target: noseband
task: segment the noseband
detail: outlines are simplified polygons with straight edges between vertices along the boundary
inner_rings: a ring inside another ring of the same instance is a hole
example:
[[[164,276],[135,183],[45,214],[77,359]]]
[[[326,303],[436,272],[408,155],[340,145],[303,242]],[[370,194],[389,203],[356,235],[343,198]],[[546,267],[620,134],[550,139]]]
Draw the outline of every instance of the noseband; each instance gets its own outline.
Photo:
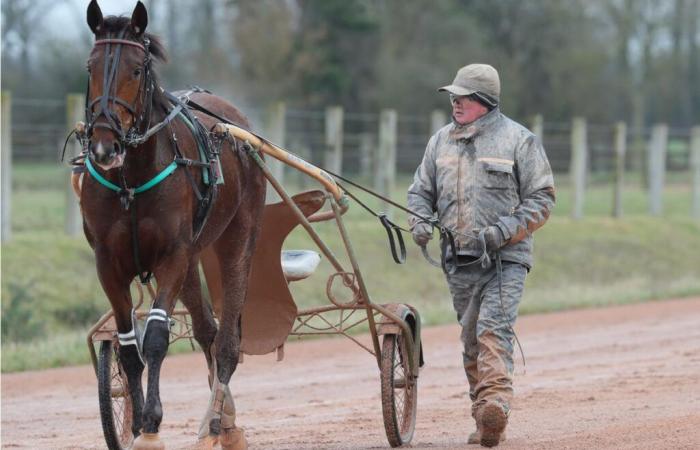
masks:
[[[143,130],[149,129],[154,85],[150,72],[151,59],[149,49],[150,41],[146,36],[143,43],[123,39],[123,31],[118,38],[113,38],[97,40],[94,45],[105,45],[105,61],[103,71],[103,89],[101,95],[90,101],[89,88],[89,81],[86,98],[86,132],[89,137],[95,128],[101,128],[110,130],[118,136],[122,149],[126,146],[134,146],[144,141]],[[123,45],[135,47],[144,52],[143,71],[136,99],[135,98],[133,105],[117,96],[117,74]],[[118,116],[114,110],[110,108],[110,103],[120,105],[126,109],[133,118],[131,126],[128,130],[124,130]],[[138,99],[143,99],[141,115],[136,110]],[[104,117],[106,122],[96,122],[100,117]]]

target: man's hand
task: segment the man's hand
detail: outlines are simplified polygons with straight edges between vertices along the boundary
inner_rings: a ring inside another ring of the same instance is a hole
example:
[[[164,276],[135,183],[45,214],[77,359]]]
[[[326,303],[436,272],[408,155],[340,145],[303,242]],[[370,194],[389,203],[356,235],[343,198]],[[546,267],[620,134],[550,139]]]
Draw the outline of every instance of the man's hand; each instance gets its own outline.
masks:
[[[423,222],[418,222],[413,226],[412,231],[412,236],[414,241],[417,245],[421,247],[425,247],[432,238],[432,228],[433,228],[430,224]]]
[[[490,253],[500,249],[506,244],[505,238],[502,232],[498,226],[490,226],[483,229],[483,233],[487,251]]]

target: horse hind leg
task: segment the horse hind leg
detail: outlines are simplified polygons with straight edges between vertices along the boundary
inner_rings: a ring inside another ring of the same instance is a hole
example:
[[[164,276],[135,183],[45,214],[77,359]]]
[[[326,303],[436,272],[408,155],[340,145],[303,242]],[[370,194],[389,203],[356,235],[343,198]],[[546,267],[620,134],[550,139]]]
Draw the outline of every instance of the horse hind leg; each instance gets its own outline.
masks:
[[[211,373],[213,360],[211,349],[213,343],[217,332],[217,327],[211,307],[203,298],[202,293],[200,277],[197,262],[190,265],[180,298],[187,309],[190,315],[192,322],[192,329],[194,337],[202,349],[206,358],[208,367]],[[212,270],[203,260],[205,275]]]
[[[219,327],[212,350],[215,363],[212,379],[213,380],[209,406],[200,430],[200,441],[207,439],[219,439],[226,450],[238,450],[248,448],[242,429],[235,426],[235,409],[232,396],[228,387],[229,382],[238,364],[241,339],[240,319],[247,290],[248,280],[257,233],[254,224],[258,223],[256,214],[237,215],[214,247],[222,274],[224,299],[219,320]]]
[[[210,449],[219,444],[225,450],[244,450],[248,448],[243,429],[235,427],[236,415],[234,400],[228,385],[221,383],[216,375],[217,371],[217,364],[215,356],[215,346],[212,346],[213,361],[210,371],[209,379],[211,386],[211,392],[208,407],[199,427],[197,450]]]
[[[222,395],[216,374],[216,352],[213,344],[217,331],[211,307],[208,303],[203,300],[200,277],[197,264],[191,264],[182,292],[181,299],[191,315],[194,336],[201,347],[206,357],[209,370],[208,380],[212,393],[207,411],[200,426],[198,448],[203,449],[212,448],[220,443],[225,448],[237,448],[228,446],[226,442],[236,442],[235,434],[228,431],[235,428],[235,406],[228,386],[224,386]],[[221,279],[218,258],[211,248],[203,252],[202,263],[211,297],[215,296],[222,291]],[[216,433],[210,433],[210,423],[215,417],[219,425]],[[214,406],[222,402],[224,406]]]
[[[211,390],[210,400],[205,414],[200,425],[198,449],[207,449],[219,444],[225,449],[246,449],[247,445],[243,434],[243,430],[235,426],[235,406],[232,395],[228,386],[220,383],[217,375],[216,348],[212,343],[214,336],[207,334],[207,345],[202,345],[209,367],[209,383]],[[210,247],[202,253],[202,262],[204,273],[212,300],[220,314],[223,301],[223,284],[218,257]],[[191,285],[188,281],[188,286],[199,283],[199,276],[196,272],[197,277]],[[203,304],[211,316],[211,310],[207,304]],[[193,318],[193,326],[197,319]],[[199,288],[196,292],[202,292]]]

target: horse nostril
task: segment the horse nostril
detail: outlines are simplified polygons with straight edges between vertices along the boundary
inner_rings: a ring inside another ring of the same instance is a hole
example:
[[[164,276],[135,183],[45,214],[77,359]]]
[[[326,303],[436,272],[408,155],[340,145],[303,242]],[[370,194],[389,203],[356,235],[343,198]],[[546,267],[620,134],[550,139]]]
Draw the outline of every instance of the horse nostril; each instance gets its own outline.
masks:
[[[117,155],[121,153],[121,145],[120,143],[115,141],[113,145],[114,150],[114,154]]]

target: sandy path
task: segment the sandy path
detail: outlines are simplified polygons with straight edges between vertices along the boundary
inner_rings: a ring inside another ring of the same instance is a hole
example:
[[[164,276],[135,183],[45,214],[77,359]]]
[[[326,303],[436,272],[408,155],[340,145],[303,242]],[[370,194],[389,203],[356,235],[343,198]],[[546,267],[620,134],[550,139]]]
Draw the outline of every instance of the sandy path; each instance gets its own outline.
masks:
[[[591,310],[521,317],[516,328],[527,354],[527,375],[519,362],[516,371],[516,403],[512,412],[508,441],[499,448],[578,449],[607,448],[625,449],[700,448],[700,298]],[[371,356],[345,338],[287,344],[285,361],[277,364],[272,356],[248,358],[236,374],[233,389],[239,415],[239,424],[246,428],[251,447],[303,449],[334,448],[388,448],[382,423],[377,369]],[[89,366],[5,375],[2,379],[2,448],[56,449],[61,448],[103,448],[96,396],[96,379]],[[427,365],[420,377],[418,416],[413,448],[479,448],[464,444],[473,425],[468,417],[469,406],[456,326],[443,326],[423,330]],[[169,448],[187,448],[194,442],[199,420],[208,399],[205,365],[201,354],[171,356],[166,361],[161,389],[165,414],[161,435]]]

